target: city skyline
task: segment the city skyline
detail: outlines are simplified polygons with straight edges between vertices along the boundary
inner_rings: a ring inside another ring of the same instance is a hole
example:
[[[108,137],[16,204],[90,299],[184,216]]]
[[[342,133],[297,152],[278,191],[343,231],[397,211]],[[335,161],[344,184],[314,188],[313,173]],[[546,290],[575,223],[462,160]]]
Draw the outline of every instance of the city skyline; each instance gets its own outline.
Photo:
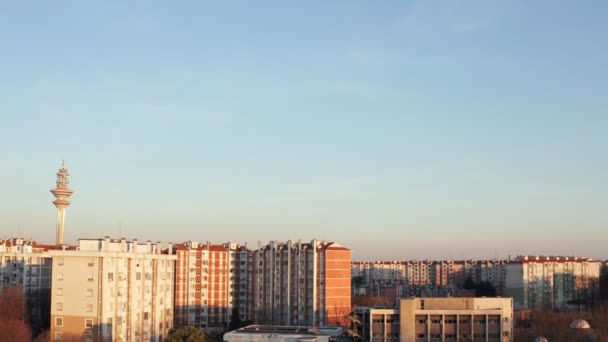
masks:
[[[352,248],[353,260],[456,259],[499,257],[520,254],[573,255],[607,259],[602,242],[608,238],[608,153],[606,88],[608,51],[603,14],[608,5],[599,1],[582,6],[563,2],[451,3],[433,5],[415,1],[398,5],[309,2],[295,9],[279,4],[234,8],[197,4],[181,7],[161,3],[133,4],[6,4],[0,14],[0,63],[0,175],[5,193],[0,209],[2,236],[32,238],[44,244],[55,240],[56,211],[50,192],[63,158],[71,174],[70,187],[75,190],[65,224],[66,241],[74,244],[78,238],[122,237],[177,243],[190,240],[247,243],[277,239],[338,241]]]

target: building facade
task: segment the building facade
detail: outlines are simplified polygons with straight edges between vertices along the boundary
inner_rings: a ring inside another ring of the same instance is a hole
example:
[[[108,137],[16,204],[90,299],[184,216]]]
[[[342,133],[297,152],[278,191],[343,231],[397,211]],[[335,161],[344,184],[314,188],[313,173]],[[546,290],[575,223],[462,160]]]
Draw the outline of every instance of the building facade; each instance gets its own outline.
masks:
[[[351,267],[354,285],[352,294],[368,294],[373,296],[398,297],[418,296],[442,297],[459,296],[464,292],[463,287],[468,278],[478,284],[484,282],[491,284],[496,290],[496,295],[513,297],[515,309],[535,309],[546,308],[565,309],[590,305],[599,295],[599,279],[601,262],[590,258],[570,257],[520,256],[513,259],[472,260],[404,261],[353,262]]]
[[[57,248],[59,247],[38,244],[34,241],[17,238],[0,240],[0,288],[15,286],[22,288],[27,303],[29,319],[31,323],[32,331],[36,333],[49,328],[50,298],[52,270],[52,261],[51,257],[48,253],[49,249]]]
[[[503,291],[506,283],[506,260],[495,259],[493,260],[440,260],[436,261],[424,260],[392,261],[358,262],[352,262],[352,274],[354,283],[353,294],[366,294],[374,296],[390,296],[389,293],[397,297],[422,296],[450,296],[459,295],[468,277],[477,283],[490,282],[495,286],[499,294]]]
[[[246,247],[233,243],[219,245],[190,241],[176,245],[174,252],[177,257],[175,276],[175,325],[194,325],[213,330],[224,331],[230,323],[233,308],[237,308],[241,322],[252,321],[252,253]]]
[[[53,272],[51,296],[51,339],[58,340],[74,337],[87,341],[161,341],[173,325],[173,273],[175,257],[169,253],[171,246],[165,251],[160,243],[131,241],[106,237],[105,239],[80,239],[76,250],[51,250]]]
[[[230,325],[234,309],[239,314],[241,323],[254,323],[281,325],[332,325],[344,320],[344,315],[350,311],[350,271],[350,250],[335,243],[314,240],[309,243],[291,241],[283,242],[274,241],[264,246],[260,244],[256,250],[250,250],[245,246],[233,243],[217,245],[190,241],[176,246],[175,251],[177,258],[175,277],[175,325],[196,325],[211,330],[225,331]]]
[[[482,341],[505,342],[513,341],[513,303],[511,298],[401,298],[397,308],[359,308],[357,312],[361,322],[360,334],[363,340],[374,342],[426,342],[439,341],[444,342],[455,341]]]
[[[273,241],[267,245],[261,246],[255,251],[254,266],[254,306],[256,322],[263,324],[281,325],[324,326],[344,323],[344,317],[351,309],[351,278],[350,274],[351,250],[336,243],[316,240],[312,240],[309,244],[296,241],[281,242]]]
[[[590,258],[572,257],[557,257],[521,256],[507,264],[507,278],[505,295],[513,297],[515,309],[540,309],[547,308],[564,310],[579,308],[591,305],[598,299],[600,290],[599,282],[601,267],[601,262]]]

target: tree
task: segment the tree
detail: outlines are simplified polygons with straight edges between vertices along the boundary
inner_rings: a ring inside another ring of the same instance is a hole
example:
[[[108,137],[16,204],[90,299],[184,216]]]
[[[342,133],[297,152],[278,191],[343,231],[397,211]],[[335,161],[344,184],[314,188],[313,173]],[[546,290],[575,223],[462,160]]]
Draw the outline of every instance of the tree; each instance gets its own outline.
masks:
[[[607,304],[608,302],[608,265],[604,264],[601,269],[600,277],[599,282],[600,289],[599,290],[602,303]]]
[[[182,326],[182,327],[170,329],[168,336],[166,340],[168,342],[205,342],[205,335],[203,329],[193,326]]]
[[[475,297],[496,297],[496,289],[492,283],[488,281],[483,281],[479,283],[475,282],[475,281],[471,276],[467,276],[463,288],[466,290],[475,290]]]
[[[31,333],[26,321],[26,316],[27,312],[26,307],[26,302],[21,288],[16,286],[0,289],[0,330],[2,333],[0,336],[0,342],[9,341],[29,341],[31,338]]]
[[[464,289],[469,290],[476,290],[477,285],[472,276],[468,275],[465,280],[463,287]]]
[[[496,289],[490,282],[486,281],[477,284],[476,291],[476,297],[484,297],[482,296],[491,297],[495,297],[496,295]]]
[[[232,310],[229,327],[229,331],[235,330],[240,328],[241,326],[242,328],[242,324],[238,307],[234,306]]]
[[[349,325],[349,327],[346,331],[347,335],[352,337],[352,340],[356,342],[361,341],[361,334],[360,327],[361,323],[360,318],[357,314],[357,309],[356,305],[354,305],[352,311],[347,317]]]
[[[383,306],[387,306],[389,303],[387,298],[383,297],[374,297],[364,294],[360,295],[356,295],[351,297],[351,304],[363,307]]]
[[[0,289],[0,319],[8,319],[25,320],[27,311],[25,298],[21,289],[21,288],[14,286]]]

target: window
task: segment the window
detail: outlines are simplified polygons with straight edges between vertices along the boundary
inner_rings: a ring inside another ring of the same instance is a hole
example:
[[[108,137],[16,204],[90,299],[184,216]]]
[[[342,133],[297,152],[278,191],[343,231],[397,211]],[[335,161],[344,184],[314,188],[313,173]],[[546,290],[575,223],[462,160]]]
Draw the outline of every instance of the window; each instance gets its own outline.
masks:
[[[92,328],[93,326],[93,319],[85,319],[85,328]]]
[[[84,342],[93,342],[93,337],[91,333],[85,333],[84,336]]]
[[[86,292],[86,296],[88,297],[92,297],[93,295],[93,289],[87,289]]]
[[[58,258],[57,261],[57,265],[59,266],[63,266],[64,264],[64,258]]]
[[[114,274],[112,273],[108,273],[108,282],[113,282],[114,278]]]
[[[63,288],[57,288],[56,291],[56,295],[59,296],[63,296]]]
[[[88,277],[88,282],[93,282],[94,278],[93,274],[89,274]]]
[[[87,304],[86,307],[86,312],[92,312],[93,310],[93,305],[91,304]]]
[[[63,279],[63,273],[59,272],[58,274],[57,272],[57,279],[58,281],[62,281]]]
[[[63,339],[63,332],[55,332],[54,336],[54,340],[57,341],[62,341]]]
[[[63,321],[62,317],[56,317],[55,320],[55,326],[63,326]]]
[[[56,310],[58,311],[62,311],[63,307],[63,304],[61,303],[57,303],[56,306]]]
[[[136,280],[139,280],[137,281],[141,280],[141,272],[137,272],[136,275]]]
[[[94,265],[94,259],[89,259],[88,263],[88,267],[93,267]]]

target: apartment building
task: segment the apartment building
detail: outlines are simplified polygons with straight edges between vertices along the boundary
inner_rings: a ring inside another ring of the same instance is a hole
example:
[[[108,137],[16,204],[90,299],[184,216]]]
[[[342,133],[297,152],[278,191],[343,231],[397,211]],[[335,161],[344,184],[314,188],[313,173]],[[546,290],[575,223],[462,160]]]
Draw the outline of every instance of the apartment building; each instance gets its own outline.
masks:
[[[131,241],[106,237],[105,239],[79,239],[75,250],[52,250],[48,252],[52,259],[53,271],[51,297],[51,339],[58,340],[74,337],[88,341],[161,341],[173,325],[173,270],[176,257],[170,254],[171,244],[164,251],[160,243]]]
[[[498,293],[503,290],[505,276],[502,272],[504,263],[502,260],[463,260],[459,261],[449,260],[430,261],[426,260],[410,260],[406,261],[352,262],[352,276],[356,282],[353,294],[366,294],[378,296],[386,296],[390,293],[399,297],[414,296],[445,296],[456,295],[461,291],[467,277],[471,277],[475,282],[490,281],[501,286],[497,289]]]
[[[601,261],[589,258],[575,257],[529,256],[520,256],[506,264],[506,288],[505,295],[513,297],[515,309],[539,309],[548,307],[558,309],[578,308],[593,304],[599,295],[599,280],[601,268]]]
[[[316,240],[310,242],[292,241],[283,242],[273,241],[264,246],[260,246],[255,252],[254,265],[254,305],[256,322],[264,324],[283,325],[300,325],[323,326],[344,323],[344,317],[351,309],[351,277],[350,272],[351,250],[336,243]]]
[[[234,243],[225,244],[228,248],[230,266],[229,270],[230,274],[229,283],[230,281],[230,299],[229,304],[233,307],[238,308],[240,319],[242,323],[249,323],[254,321],[253,297],[254,265],[254,252],[248,249],[246,245],[242,245]]]
[[[34,241],[20,238],[0,239],[0,288],[4,287],[17,286],[22,288],[27,304],[32,331],[36,333],[49,328],[50,299],[52,268],[52,260],[48,252],[51,249],[62,248],[59,246],[38,244]]]
[[[424,342],[439,341],[444,342],[455,341],[479,341],[508,342],[513,341],[513,303],[511,298],[401,298],[397,308],[359,308],[357,312],[361,322],[360,334],[364,340],[374,342]]]
[[[228,243],[220,245],[190,241],[176,245],[174,252],[177,257],[175,276],[175,325],[195,325],[203,327],[210,331],[216,329],[220,331],[225,330],[230,322],[233,307],[237,307],[241,321],[252,321],[252,266],[253,254],[246,247],[233,243]]]

